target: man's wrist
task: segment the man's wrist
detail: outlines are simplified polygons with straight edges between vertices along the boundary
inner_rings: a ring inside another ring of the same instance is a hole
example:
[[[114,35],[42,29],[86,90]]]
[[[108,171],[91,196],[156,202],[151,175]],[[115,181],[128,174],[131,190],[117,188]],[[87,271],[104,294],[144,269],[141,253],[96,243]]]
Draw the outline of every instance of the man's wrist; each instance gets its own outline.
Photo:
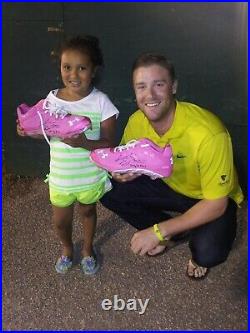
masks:
[[[155,234],[160,242],[160,245],[166,245],[166,242],[170,240],[170,237],[166,235],[164,236],[161,231],[158,224],[156,224],[153,226],[153,230]]]

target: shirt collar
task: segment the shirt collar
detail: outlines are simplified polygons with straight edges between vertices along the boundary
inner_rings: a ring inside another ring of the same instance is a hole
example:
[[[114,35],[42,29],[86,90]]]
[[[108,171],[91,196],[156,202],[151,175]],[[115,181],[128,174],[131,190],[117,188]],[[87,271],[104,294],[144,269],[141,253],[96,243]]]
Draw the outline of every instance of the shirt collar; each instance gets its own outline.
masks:
[[[170,139],[178,137],[182,135],[182,134],[185,130],[187,126],[187,120],[185,108],[182,108],[179,101],[176,100],[176,106],[174,118],[172,125],[168,131],[162,136],[162,139]]]

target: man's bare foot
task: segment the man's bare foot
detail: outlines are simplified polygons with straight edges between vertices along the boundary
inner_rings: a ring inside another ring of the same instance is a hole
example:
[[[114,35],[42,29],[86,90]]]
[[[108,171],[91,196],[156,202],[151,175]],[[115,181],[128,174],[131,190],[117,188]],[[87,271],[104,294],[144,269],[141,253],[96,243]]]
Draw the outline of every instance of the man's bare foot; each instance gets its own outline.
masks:
[[[208,271],[208,268],[197,265],[192,259],[190,259],[187,266],[187,273],[188,277],[196,279],[201,279],[205,277]]]

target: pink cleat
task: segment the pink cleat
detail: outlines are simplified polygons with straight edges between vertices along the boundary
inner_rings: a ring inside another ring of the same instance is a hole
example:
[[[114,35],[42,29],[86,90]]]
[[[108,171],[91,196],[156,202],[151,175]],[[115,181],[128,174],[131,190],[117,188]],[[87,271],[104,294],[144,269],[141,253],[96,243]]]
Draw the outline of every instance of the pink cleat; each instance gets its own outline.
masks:
[[[23,129],[27,135],[34,135],[43,134],[48,142],[47,136],[62,138],[68,138],[81,133],[85,131],[91,127],[91,120],[87,117],[71,115],[65,110],[63,106],[58,107],[54,107],[45,100],[40,100],[37,104],[31,107],[24,103],[18,106],[17,111],[18,120],[20,125]]]
[[[151,177],[153,179],[167,177],[171,175],[173,168],[172,150],[170,145],[167,145],[163,148],[159,147],[150,140],[146,138],[138,140],[131,140],[125,145],[112,148],[106,148],[93,150],[90,155],[91,160],[98,166],[110,172],[123,173],[127,173],[144,174]]]

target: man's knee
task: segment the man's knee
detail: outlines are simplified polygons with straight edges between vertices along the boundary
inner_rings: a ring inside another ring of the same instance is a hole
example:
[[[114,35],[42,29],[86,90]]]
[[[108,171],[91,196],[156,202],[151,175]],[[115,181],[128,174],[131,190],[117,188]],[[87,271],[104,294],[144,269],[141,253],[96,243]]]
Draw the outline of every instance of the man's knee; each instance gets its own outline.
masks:
[[[199,266],[210,268],[220,264],[226,261],[230,252],[231,248],[217,248],[217,249],[211,246],[209,248],[205,249],[200,248],[196,248],[195,251],[191,246],[192,258]]]
[[[113,195],[112,190],[108,192],[100,199],[101,204],[105,207],[111,210],[114,205],[114,199]]]

